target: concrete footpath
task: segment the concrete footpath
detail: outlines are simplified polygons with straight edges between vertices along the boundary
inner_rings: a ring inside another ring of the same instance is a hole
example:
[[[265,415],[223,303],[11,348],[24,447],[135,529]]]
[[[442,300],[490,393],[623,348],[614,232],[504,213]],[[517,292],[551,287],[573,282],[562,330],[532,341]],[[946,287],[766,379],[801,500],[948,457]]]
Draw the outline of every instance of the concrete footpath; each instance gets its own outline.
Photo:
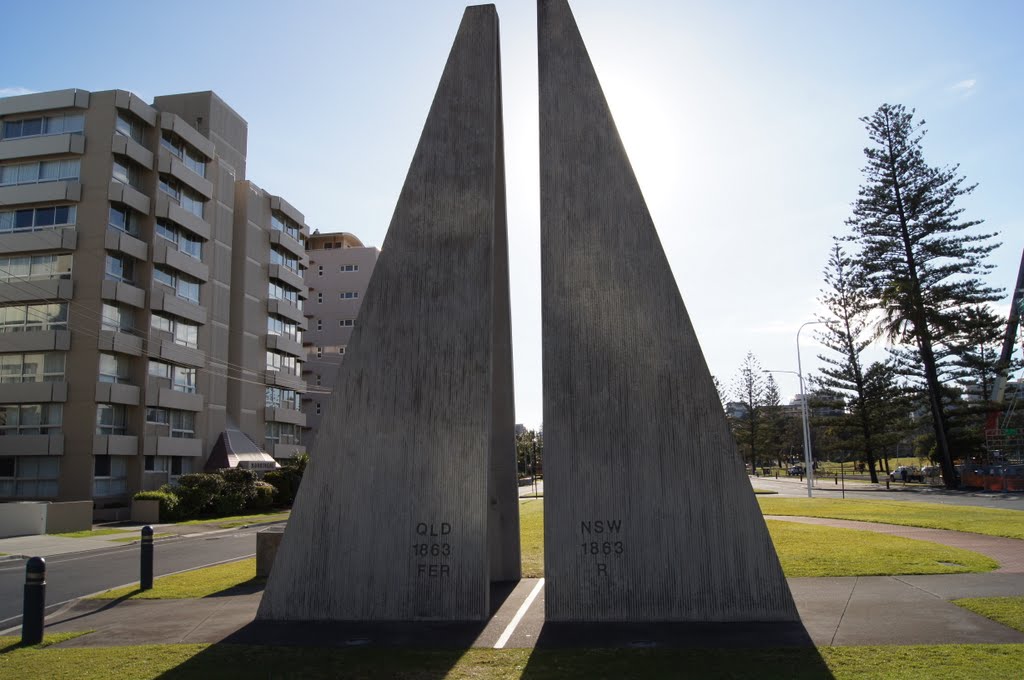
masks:
[[[62,643],[66,648],[167,643],[225,643],[329,646],[390,645],[394,646],[524,648],[556,646],[689,647],[735,647],[982,643],[1024,643],[1024,634],[951,604],[955,598],[1024,595],[1024,542],[957,532],[855,522],[779,516],[784,521],[810,521],[837,526],[852,526],[963,547],[988,554],[1001,563],[1001,569],[993,573],[880,577],[798,578],[788,579],[803,625],[753,624],[590,626],[545,626],[543,580],[525,578],[517,584],[494,587],[491,620],[480,624],[409,624],[375,625],[296,623],[253,623],[261,592],[227,593],[197,600],[115,601],[79,600],[48,617],[47,632],[93,630],[91,634]]]

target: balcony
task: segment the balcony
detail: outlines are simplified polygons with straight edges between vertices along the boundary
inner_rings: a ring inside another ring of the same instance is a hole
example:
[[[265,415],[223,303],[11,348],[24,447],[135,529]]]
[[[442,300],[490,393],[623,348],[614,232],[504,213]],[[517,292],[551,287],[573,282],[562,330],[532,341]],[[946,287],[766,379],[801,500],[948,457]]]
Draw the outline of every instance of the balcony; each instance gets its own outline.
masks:
[[[158,152],[158,172],[172,176],[208,200],[213,197],[213,183],[196,173],[174,156],[165,148],[161,146]]]
[[[214,143],[205,137],[176,114],[169,112],[161,112],[159,119],[160,128],[174,133],[206,157],[207,161],[213,161],[215,147]]]
[[[9,206],[21,204],[59,202],[78,202],[81,197],[81,184],[77,181],[55,181],[41,183],[10,186],[0,188],[0,205]]]
[[[268,277],[277,279],[301,291],[306,291],[306,286],[302,276],[279,264],[268,264]]]
[[[133,356],[141,356],[143,352],[143,338],[139,336],[108,330],[100,330],[98,340],[98,349],[102,351],[126,354]]]
[[[154,284],[150,294],[150,306],[155,311],[162,311],[201,324],[207,324],[207,308],[197,305],[177,296],[173,291],[160,284]]]
[[[84,135],[69,133],[0,141],[0,161],[66,154],[75,154],[79,155],[84,152],[85,142]]]
[[[302,345],[298,342],[282,336],[271,334],[266,335],[266,343],[267,349],[276,350],[286,353],[299,358],[305,358],[305,351]]]
[[[123,203],[146,215],[150,214],[150,198],[136,189],[119,181],[111,179],[108,188],[108,198],[110,201]]]
[[[101,455],[134,456],[138,454],[139,448],[139,437],[130,435],[93,435],[93,444],[92,455],[96,456]]]
[[[155,238],[152,247],[152,259],[155,264],[166,265],[191,276],[205,283],[209,280],[209,267],[197,259],[178,250],[174,244],[162,238]]]
[[[306,453],[306,447],[302,445],[274,444],[272,455],[276,459],[282,459],[293,458],[305,453]]]
[[[58,455],[64,455],[64,434],[34,434],[32,435],[8,435],[0,436],[0,455],[13,456]]]
[[[89,91],[74,89],[66,89],[64,90],[40,93],[11,97],[0,100],[0,116],[31,113],[70,108],[78,108],[85,109],[89,107],[90,95]]]
[[[173,202],[168,196],[159,190],[156,197],[156,217],[166,219],[187,230],[205,240],[209,240],[211,236],[211,227],[207,222]]]
[[[304,391],[308,388],[306,382],[300,377],[289,374],[282,371],[268,371],[264,372],[264,383],[268,386],[280,387],[300,391]]]
[[[298,324],[302,330],[308,330],[308,323],[303,312],[298,306],[286,301],[272,298],[268,300],[268,313],[278,315],[283,317]]]
[[[101,297],[106,300],[120,302],[140,309],[145,308],[145,291],[133,285],[120,281],[106,279],[101,282]]]
[[[301,411],[288,408],[274,407],[265,407],[264,412],[264,421],[277,422],[294,424],[305,427],[307,421],[306,414]]]
[[[145,242],[122,231],[108,225],[106,228],[104,246],[108,250],[116,251],[127,254],[137,259],[143,260],[147,259],[148,253],[148,249]]]
[[[67,330],[51,330],[49,331],[35,331],[15,333],[7,333],[0,335],[3,345],[3,352],[24,352],[58,350],[69,350],[71,343],[71,333]]]
[[[95,400],[100,403],[107,403],[122,404],[132,406],[138,406],[140,403],[140,397],[141,391],[138,386],[129,384],[100,382],[96,384],[95,395]]]
[[[22,302],[42,300],[65,299],[72,299],[73,283],[71,279],[55,279],[33,280],[24,281],[15,279],[9,282],[0,282],[0,299],[4,302]]]
[[[305,249],[301,242],[282,232],[272,229],[269,233],[271,244],[279,246],[302,260],[304,265],[308,266],[308,259],[306,255]]]
[[[178,438],[160,435],[148,434],[144,437],[143,448],[144,455],[178,456],[197,457],[203,456],[203,440],[196,438]]]
[[[0,385],[0,403],[6,404],[17,403],[40,403],[67,402],[68,383],[63,381],[58,382],[6,383]]]
[[[204,398],[202,394],[180,392],[167,387],[159,386],[159,379],[150,379],[147,384],[146,399],[146,406],[188,411],[199,412],[204,409]]]
[[[75,250],[77,246],[77,231],[73,226],[53,229],[44,229],[32,231],[12,232],[7,232],[0,234],[0,255],[4,254],[60,250]]]
[[[153,153],[131,138],[118,134],[114,134],[111,141],[111,150],[113,153],[125,156],[131,159],[147,170],[152,169],[154,162],[154,158]]]
[[[272,211],[278,211],[295,222],[300,228],[300,233],[307,238],[310,234],[309,228],[304,222],[304,215],[295,208],[287,201],[279,196],[274,195],[270,195],[270,207]]]
[[[167,333],[160,331],[151,331],[150,338],[150,356],[171,362],[193,367],[201,368],[205,367],[205,353],[197,349],[186,347],[173,342]]]

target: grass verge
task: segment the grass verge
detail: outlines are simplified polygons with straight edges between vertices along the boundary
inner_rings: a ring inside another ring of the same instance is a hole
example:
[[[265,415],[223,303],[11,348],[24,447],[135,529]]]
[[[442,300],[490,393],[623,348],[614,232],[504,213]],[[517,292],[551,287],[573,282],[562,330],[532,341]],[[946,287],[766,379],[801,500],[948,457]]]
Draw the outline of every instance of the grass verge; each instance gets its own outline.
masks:
[[[951,601],[955,604],[1019,631],[1024,632],[1024,596],[1007,597],[967,598]]]
[[[769,495],[778,494],[778,491],[772,490],[763,489],[759,489],[755,488],[753,492],[757,495]]]
[[[0,636],[0,655],[8,653],[18,649],[27,650],[37,650],[91,633],[92,630],[81,631],[54,633],[44,635],[42,642],[37,645],[26,647],[21,647],[21,638],[18,636]],[[0,670],[3,670],[3,661],[0,659]]]
[[[120,538],[109,539],[113,542],[118,542],[125,543],[137,541],[141,540],[141,536],[137,535],[133,535]],[[162,538],[175,535],[171,533],[155,533],[153,536],[154,539]]]
[[[630,678],[665,677],[681,678],[838,679],[928,678],[938,680],[1024,677],[1024,645],[976,645],[833,647],[829,648],[726,650],[653,649],[562,650],[492,649],[446,650],[295,648],[192,644],[137,646],[133,647],[17,649],[0,657],[0,674],[11,677],[89,680],[114,677],[135,678],[245,680],[253,678],[414,678],[495,679]]]
[[[758,498],[763,514],[818,517],[893,524],[968,532],[1019,539],[1024,539],[1024,512],[1012,510],[904,501],[850,500],[815,498]]]
[[[260,582],[255,579],[255,558],[247,559],[161,577],[154,579],[154,587],[147,591],[141,591],[136,586],[132,586],[111,590],[94,596],[90,599],[187,599],[207,597],[215,595],[229,589],[247,585],[258,586]]]
[[[290,510],[286,511],[274,511],[263,513],[207,519],[199,519],[186,521],[177,523],[183,525],[214,525],[224,528],[233,528],[250,524],[266,523],[286,520],[290,514]]]
[[[53,536],[68,538],[88,538],[105,536],[119,534],[138,534],[136,530],[116,529],[97,529],[93,530],[88,530],[54,534],[50,534]]]
[[[522,576],[526,578],[536,578],[542,576],[544,567],[543,560],[543,499],[531,499],[520,502],[520,524],[521,544]]]

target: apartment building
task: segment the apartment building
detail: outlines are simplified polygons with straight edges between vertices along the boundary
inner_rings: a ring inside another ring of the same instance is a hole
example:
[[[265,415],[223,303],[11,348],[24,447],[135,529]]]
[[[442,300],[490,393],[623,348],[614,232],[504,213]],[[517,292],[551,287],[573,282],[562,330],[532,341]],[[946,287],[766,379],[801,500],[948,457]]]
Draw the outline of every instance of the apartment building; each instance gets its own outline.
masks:
[[[157,487],[186,473],[203,470],[215,442],[229,429],[238,429],[265,451],[291,456],[300,450],[297,440],[278,450],[274,422],[298,422],[297,398],[290,409],[264,406],[282,381],[301,394],[301,339],[305,225],[303,216],[284,200],[245,182],[247,123],[212,91],[164,96],[149,105],[127,91],[65,90],[0,99],[0,499],[94,500],[96,508],[123,505],[134,490]],[[293,379],[278,379],[289,368]],[[300,321],[284,325],[282,316]]]
[[[344,358],[350,336],[355,325],[361,303],[379,254],[379,248],[364,246],[356,236],[346,232],[326,233],[314,231],[306,243],[310,263],[304,277],[310,296],[307,306],[309,325],[305,343],[307,352],[304,376],[309,387],[302,404],[307,426],[303,441],[307,448],[312,445],[335,383],[338,367]]]

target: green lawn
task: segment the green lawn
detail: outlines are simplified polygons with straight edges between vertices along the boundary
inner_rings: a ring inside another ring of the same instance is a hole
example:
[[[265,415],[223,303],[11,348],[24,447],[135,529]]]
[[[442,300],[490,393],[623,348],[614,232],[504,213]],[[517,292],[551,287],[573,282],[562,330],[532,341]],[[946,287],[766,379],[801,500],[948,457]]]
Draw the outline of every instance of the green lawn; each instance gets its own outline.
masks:
[[[532,499],[520,502],[520,521],[522,576],[526,578],[534,578],[542,576],[544,567],[543,560],[543,499]]]
[[[725,650],[651,649],[560,650],[492,649],[447,650],[300,648],[184,644],[93,648],[14,648],[0,655],[0,677],[87,680],[116,678],[177,680],[182,679],[250,680],[254,678],[353,679],[386,678],[518,679],[549,680],[568,678],[718,678],[878,680],[924,678],[931,680],[1024,678],[1024,645],[978,645],[835,647],[815,649],[763,649]],[[11,639],[0,637],[0,646]]]
[[[1010,597],[968,598],[953,600],[953,603],[1014,629],[1024,632],[1024,596]]]
[[[806,516],[873,522],[970,532],[994,536],[1024,539],[1024,511],[983,508],[972,506],[935,504],[912,501],[892,501],[791,498],[757,498],[764,514],[775,515]]]
[[[139,530],[123,529],[95,529],[93,530],[86,530],[74,532],[51,534],[54,536],[69,538],[90,538],[111,535],[132,533],[139,536]]]
[[[140,535],[133,535],[121,538],[109,539],[113,542],[120,542],[125,543],[142,540]],[[154,539],[162,538],[176,535],[171,533],[155,533],[153,536]]]
[[[108,591],[95,596],[91,599],[178,599],[207,597],[231,588],[243,585],[258,585],[255,574],[255,557],[238,561],[162,577],[154,579],[154,587],[147,591],[140,591],[135,585]]]

